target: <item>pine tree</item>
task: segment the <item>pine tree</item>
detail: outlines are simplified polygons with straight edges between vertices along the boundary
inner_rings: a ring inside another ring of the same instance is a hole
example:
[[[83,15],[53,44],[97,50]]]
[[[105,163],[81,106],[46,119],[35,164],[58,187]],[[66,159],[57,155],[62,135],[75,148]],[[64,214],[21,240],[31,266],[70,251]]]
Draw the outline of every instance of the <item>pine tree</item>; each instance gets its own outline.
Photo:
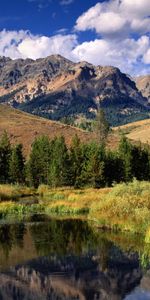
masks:
[[[49,140],[47,136],[42,136],[38,138],[33,142],[29,160],[26,168],[28,176],[28,182],[32,185],[36,187],[37,187],[41,184],[48,184],[49,168],[51,157],[51,151],[50,144]]]
[[[5,130],[1,138],[0,143],[0,181],[1,183],[5,183],[9,182],[9,164],[11,153],[11,147],[8,135],[6,131]]]
[[[106,118],[104,111],[102,108],[99,108],[97,112],[96,120],[95,125],[95,130],[97,138],[98,143],[103,143],[105,144],[109,131],[109,125]]]
[[[106,185],[108,186],[112,186],[113,183],[118,183],[124,179],[124,168],[123,161],[119,156],[117,152],[118,151],[114,151],[108,150],[106,154],[105,167],[104,173],[105,175]]]
[[[18,144],[12,149],[11,158],[10,156],[9,170],[10,178],[11,182],[16,183],[18,183],[23,184],[25,180],[24,167],[24,159],[22,151],[22,144]]]
[[[82,175],[81,177],[83,166],[83,148],[79,138],[77,135],[75,135],[72,140],[70,151],[71,170],[71,185],[74,185],[74,187],[78,187],[82,186]]]
[[[140,145],[136,145],[132,146],[132,170],[133,176],[139,180],[149,180],[150,173],[149,164],[149,150],[146,146],[142,146],[140,143]]]
[[[56,139],[52,141],[53,146],[52,153],[52,157],[49,169],[49,184],[54,187],[60,186],[64,186],[69,185],[69,181],[70,171],[69,173],[70,168],[70,164],[68,151],[67,147],[65,143],[65,140],[63,136],[55,138]]]
[[[89,171],[90,181],[93,187],[95,188],[99,188],[104,186],[105,184],[105,172],[104,174],[105,166],[105,149],[104,144],[103,144],[95,147],[93,154],[91,156],[89,163]]]
[[[125,136],[122,136],[120,141],[119,148],[119,155],[122,160],[123,164],[123,180],[127,182],[132,180],[133,179],[132,166],[132,158],[133,160],[132,151],[132,146],[130,142],[129,142]]]

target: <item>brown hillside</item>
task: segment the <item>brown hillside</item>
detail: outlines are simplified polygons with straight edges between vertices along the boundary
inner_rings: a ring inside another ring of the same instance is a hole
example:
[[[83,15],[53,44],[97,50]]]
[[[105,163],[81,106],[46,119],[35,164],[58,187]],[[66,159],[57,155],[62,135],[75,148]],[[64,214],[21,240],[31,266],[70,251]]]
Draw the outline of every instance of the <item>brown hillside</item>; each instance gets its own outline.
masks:
[[[62,123],[49,120],[42,118],[26,113],[20,111],[12,108],[6,105],[0,104],[0,137],[5,129],[8,133],[12,144],[18,143],[22,143],[24,148],[24,154],[28,155],[31,149],[31,145],[35,138],[41,135],[48,135],[50,139],[54,138],[56,136],[64,135],[68,147],[71,143],[72,137],[76,134],[79,136],[82,142],[89,142],[94,139],[94,134],[71,126],[62,124]],[[150,145],[150,119],[146,120],[132,123],[119,127],[121,129],[125,132],[127,136],[132,140],[138,141],[139,140],[144,143],[148,142]],[[118,128],[117,126],[113,131],[113,133],[109,135],[108,142],[108,147],[112,149],[117,147],[119,139]]]
[[[56,136],[64,135],[67,144],[70,145],[72,137],[76,134],[80,137],[80,139],[84,142],[90,141],[93,137],[92,138],[92,133],[89,133],[74,127],[42,118],[28,114],[12,108],[6,105],[0,105],[0,137],[5,129],[8,133],[10,138],[11,143],[23,143],[25,156],[30,152],[31,145],[35,138],[41,135],[48,135],[50,139],[54,138]]]
[[[150,144],[150,119],[146,119],[146,120],[136,122],[127,124],[128,125],[119,126],[121,127],[116,127],[115,130],[119,128],[124,132],[125,132],[126,136],[130,139],[134,141],[139,141],[143,143],[147,143]]]

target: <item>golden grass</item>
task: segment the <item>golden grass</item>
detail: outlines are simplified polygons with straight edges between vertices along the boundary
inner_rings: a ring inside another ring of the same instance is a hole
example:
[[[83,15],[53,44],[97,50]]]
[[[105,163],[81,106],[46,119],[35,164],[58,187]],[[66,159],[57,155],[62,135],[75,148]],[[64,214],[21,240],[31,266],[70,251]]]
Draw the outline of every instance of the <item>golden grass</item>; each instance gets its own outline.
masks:
[[[127,230],[135,232],[141,231],[145,232],[146,228],[150,223],[150,183],[146,182],[139,182],[135,179],[132,183],[126,184],[125,183],[116,185],[112,188],[96,189],[88,188],[90,189],[81,189],[75,190],[70,188],[62,189],[51,189],[47,187],[39,187],[39,191],[44,188],[42,195],[44,196],[41,201],[47,208],[47,210],[57,213],[74,213],[85,212],[87,215],[89,220],[94,220],[101,226],[122,230]]]
[[[117,228],[123,230],[128,230],[136,232],[144,232],[146,228],[150,225],[150,183],[146,182],[139,182],[135,180],[131,183],[127,184],[119,184],[114,187],[110,193],[106,194],[106,196],[100,201],[98,205],[94,203],[91,206],[90,215],[89,213],[89,218],[94,219],[104,226],[112,227]]]
[[[4,184],[0,184],[0,201],[15,200],[16,200],[21,197],[25,196],[29,196],[34,195],[35,192],[34,189],[29,188],[24,186],[14,185]]]
[[[150,227],[149,227],[146,232],[145,239],[145,241],[146,243],[150,243]]]
[[[52,189],[46,185],[39,186],[37,193],[39,194],[39,202],[38,204],[26,206],[15,203],[16,206],[11,202],[0,203],[0,216],[9,214],[9,212],[17,214],[32,213],[39,213],[40,212],[48,214],[54,214],[59,216],[64,215],[85,215],[89,221],[95,221],[98,226],[115,230],[127,231],[146,234],[145,242],[150,241],[148,228],[150,228],[150,182],[141,182],[134,180],[133,182],[126,184],[124,183],[116,185],[112,188],[97,189],[89,188],[85,189],[61,188]],[[16,187],[10,186],[5,186],[5,192],[9,195],[8,200],[11,196],[16,191]],[[18,193],[23,190],[18,188]]]
[[[126,134],[127,138],[128,138],[134,141],[139,141],[143,143],[147,143],[150,144],[150,119],[146,119],[146,120],[139,121],[131,123],[118,127],[114,128],[114,130],[115,132],[119,130],[120,130]]]

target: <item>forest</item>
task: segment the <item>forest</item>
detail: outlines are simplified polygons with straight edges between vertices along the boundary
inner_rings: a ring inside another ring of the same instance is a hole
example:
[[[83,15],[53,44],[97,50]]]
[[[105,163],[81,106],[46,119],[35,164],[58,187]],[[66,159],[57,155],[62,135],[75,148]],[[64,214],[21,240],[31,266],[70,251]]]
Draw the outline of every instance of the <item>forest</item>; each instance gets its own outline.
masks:
[[[83,144],[80,140],[77,135],[72,138],[71,146],[68,149],[63,136],[57,137],[50,141],[47,136],[41,136],[36,138],[33,143],[29,157],[25,158],[23,154],[23,148],[22,144],[11,145],[7,132],[4,132],[0,140],[0,183],[3,184],[9,183],[14,184],[18,184],[36,187],[42,184],[48,185],[51,187],[61,187],[68,186],[76,188],[89,187],[97,188],[108,187],[121,182],[130,182],[135,178],[140,181],[146,181],[150,180],[150,149],[148,145],[137,144],[133,144],[123,135],[121,136],[119,146],[114,150],[108,149],[105,145],[105,143],[98,143],[94,142]]]

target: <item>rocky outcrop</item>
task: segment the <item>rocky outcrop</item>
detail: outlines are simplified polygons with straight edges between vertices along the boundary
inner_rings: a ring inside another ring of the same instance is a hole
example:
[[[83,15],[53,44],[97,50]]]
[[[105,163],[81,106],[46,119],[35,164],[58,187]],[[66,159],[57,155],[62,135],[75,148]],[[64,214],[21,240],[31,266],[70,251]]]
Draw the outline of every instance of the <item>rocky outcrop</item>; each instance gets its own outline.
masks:
[[[65,116],[77,118],[82,115],[89,119],[95,117],[96,112],[99,104],[105,108],[111,123],[117,123],[129,116],[134,117],[134,120],[148,114],[148,102],[146,98],[142,96],[135,84],[127,75],[121,73],[119,69],[112,67],[97,67],[85,62],[78,63],[74,63],[58,55],[53,55],[46,58],[34,60],[29,59],[23,60],[24,59],[13,60],[4,57],[0,57],[0,102],[9,104],[20,109],[52,119],[59,120]]]
[[[140,76],[135,78],[135,82],[137,87],[141,92],[143,96],[144,98],[145,96],[148,100],[148,101],[150,105],[150,75],[146,75],[144,76]]]

